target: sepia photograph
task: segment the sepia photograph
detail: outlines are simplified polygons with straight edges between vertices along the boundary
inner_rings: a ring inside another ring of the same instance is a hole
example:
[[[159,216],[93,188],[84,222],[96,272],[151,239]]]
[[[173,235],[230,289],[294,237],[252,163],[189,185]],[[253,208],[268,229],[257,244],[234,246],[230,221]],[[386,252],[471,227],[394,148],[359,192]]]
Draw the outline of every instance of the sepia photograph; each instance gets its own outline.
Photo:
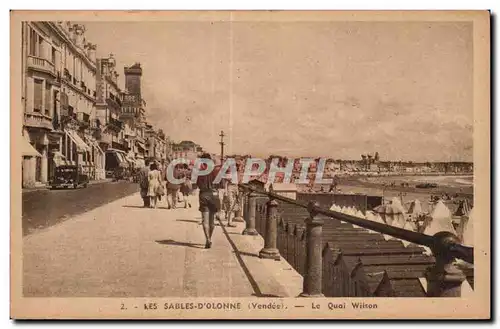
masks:
[[[11,317],[15,319],[377,319],[486,319],[490,317],[490,19],[489,11],[141,11],[11,11]]]

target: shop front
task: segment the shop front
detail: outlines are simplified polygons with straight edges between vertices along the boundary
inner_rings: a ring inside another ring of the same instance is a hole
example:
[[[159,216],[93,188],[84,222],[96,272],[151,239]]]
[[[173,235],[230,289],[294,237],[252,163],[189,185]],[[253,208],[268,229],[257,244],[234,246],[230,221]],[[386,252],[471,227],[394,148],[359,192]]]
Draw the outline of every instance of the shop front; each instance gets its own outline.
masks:
[[[30,187],[34,187],[36,183],[36,168],[38,159],[41,159],[42,155],[35,149],[24,136],[22,139],[22,187],[25,188]]]
[[[62,152],[66,159],[66,163],[70,165],[76,165],[81,168],[83,173],[88,175],[90,179],[96,179],[96,174],[95,167],[92,156],[92,148],[80,137],[76,131],[70,130],[64,130],[65,134],[63,138],[62,146],[63,152]]]

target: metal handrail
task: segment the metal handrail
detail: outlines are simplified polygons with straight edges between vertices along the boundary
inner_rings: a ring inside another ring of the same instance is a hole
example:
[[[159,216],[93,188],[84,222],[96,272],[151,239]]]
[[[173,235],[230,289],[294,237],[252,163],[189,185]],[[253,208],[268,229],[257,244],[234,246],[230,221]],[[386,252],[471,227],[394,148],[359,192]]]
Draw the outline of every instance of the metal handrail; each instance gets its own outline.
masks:
[[[471,264],[474,264],[474,248],[461,245],[458,238],[450,232],[439,232],[432,236],[421,233],[411,231],[385,224],[376,222],[361,218],[322,208],[317,203],[313,201],[307,203],[291,199],[272,192],[265,191],[254,187],[248,184],[238,184],[241,189],[267,196],[267,197],[301,207],[307,209],[312,216],[319,214],[330,217],[380,233],[420,245],[426,246],[430,248],[436,257],[438,254],[440,257],[461,259]]]

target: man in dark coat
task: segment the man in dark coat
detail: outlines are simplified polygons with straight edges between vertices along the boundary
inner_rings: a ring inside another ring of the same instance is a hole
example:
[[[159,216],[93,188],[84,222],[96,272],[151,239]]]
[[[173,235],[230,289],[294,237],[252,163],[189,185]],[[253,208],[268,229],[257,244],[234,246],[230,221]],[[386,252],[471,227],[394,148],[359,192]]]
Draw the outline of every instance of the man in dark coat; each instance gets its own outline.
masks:
[[[146,165],[139,171],[138,184],[139,182],[140,192],[141,196],[143,200],[143,207],[145,207],[149,208],[150,204],[150,199],[147,194],[148,192],[149,183],[148,178],[150,161],[146,159],[145,163]]]

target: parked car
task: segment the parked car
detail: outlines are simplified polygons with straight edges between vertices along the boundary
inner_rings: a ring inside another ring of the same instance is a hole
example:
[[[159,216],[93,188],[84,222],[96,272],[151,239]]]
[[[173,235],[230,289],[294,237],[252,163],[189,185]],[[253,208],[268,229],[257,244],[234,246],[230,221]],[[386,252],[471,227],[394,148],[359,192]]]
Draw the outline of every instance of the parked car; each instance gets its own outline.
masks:
[[[54,177],[50,185],[52,189],[61,188],[69,188],[88,187],[89,179],[88,175],[82,173],[82,170],[75,165],[64,165],[62,166],[58,166],[55,170]]]
[[[438,184],[434,183],[421,183],[416,185],[417,188],[434,188],[438,187]]]

